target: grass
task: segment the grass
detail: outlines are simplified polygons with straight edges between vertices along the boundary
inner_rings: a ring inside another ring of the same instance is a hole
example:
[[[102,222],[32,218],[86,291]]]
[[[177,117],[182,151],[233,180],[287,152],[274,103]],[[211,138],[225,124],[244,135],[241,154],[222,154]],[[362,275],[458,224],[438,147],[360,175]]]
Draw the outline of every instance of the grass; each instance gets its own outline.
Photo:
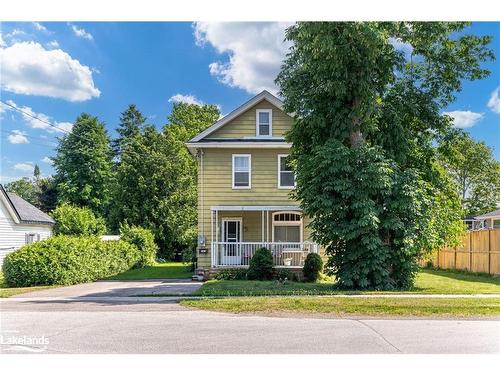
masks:
[[[437,294],[491,294],[500,293],[500,278],[484,275],[472,274],[463,272],[423,269],[417,276],[414,288],[407,291],[397,291],[389,292],[367,291],[362,292],[341,290],[337,289],[333,282],[305,283],[291,282],[284,284],[274,281],[257,281],[235,280],[230,281],[220,280],[212,280],[205,283],[194,295],[201,296],[254,296],[295,295],[323,295],[346,294],[394,293]]]
[[[157,263],[153,266],[150,266],[143,268],[132,269],[116,275],[106,278],[106,280],[135,280],[158,279],[176,279],[191,278],[193,273],[190,270],[190,265],[178,262],[167,262],[165,263]]]
[[[8,287],[5,283],[5,281],[2,273],[0,271],[0,298],[5,298],[10,297],[14,295],[31,292],[44,289],[51,288],[56,287],[54,286],[44,286],[24,287],[20,287],[14,288]]]
[[[455,317],[490,316],[500,316],[500,298],[393,298],[389,297],[371,298],[309,297],[303,296],[301,297],[260,297],[188,300],[180,301],[183,306],[207,310],[221,311],[235,313],[294,313],[317,314],[353,315],[380,316],[432,316]]]

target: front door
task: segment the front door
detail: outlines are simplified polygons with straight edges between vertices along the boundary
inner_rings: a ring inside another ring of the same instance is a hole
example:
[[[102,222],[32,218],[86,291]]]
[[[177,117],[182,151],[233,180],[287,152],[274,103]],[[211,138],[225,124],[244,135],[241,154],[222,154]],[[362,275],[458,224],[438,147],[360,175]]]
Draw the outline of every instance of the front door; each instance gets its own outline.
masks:
[[[241,265],[241,245],[240,247],[242,228],[242,220],[239,218],[222,218],[222,237],[223,241],[222,250],[222,259],[223,265]]]

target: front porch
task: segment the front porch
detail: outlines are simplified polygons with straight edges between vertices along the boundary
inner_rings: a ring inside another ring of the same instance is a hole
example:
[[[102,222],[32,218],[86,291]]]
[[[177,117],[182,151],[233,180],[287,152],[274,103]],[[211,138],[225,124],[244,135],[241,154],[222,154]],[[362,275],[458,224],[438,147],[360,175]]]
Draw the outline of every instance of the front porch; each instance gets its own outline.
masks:
[[[306,257],[310,253],[319,253],[319,246],[309,240],[309,235],[305,224],[305,220],[299,207],[295,206],[212,206],[211,211],[211,240],[210,247],[212,268],[229,267],[233,268],[240,267],[248,267],[256,250],[262,247],[268,248],[272,252],[274,267],[293,268],[302,268]]]

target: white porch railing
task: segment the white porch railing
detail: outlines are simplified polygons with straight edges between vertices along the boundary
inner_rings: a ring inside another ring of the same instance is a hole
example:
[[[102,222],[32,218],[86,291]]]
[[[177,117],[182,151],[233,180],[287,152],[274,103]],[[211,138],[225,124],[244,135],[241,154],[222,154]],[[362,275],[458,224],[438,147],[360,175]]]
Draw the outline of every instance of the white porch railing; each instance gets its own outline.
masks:
[[[298,268],[303,267],[306,256],[310,253],[319,253],[319,245],[311,242],[292,243],[276,242],[213,242],[211,245],[211,259],[213,267],[248,267],[250,260],[253,256],[256,250],[262,247],[270,249],[272,254],[275,267]]]

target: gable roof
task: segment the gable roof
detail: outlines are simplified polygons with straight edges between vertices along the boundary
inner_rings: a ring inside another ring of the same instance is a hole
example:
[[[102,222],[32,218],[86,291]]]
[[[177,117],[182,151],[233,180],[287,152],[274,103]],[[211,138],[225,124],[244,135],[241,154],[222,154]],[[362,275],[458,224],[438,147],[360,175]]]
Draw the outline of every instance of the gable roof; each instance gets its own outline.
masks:
[[[3,200],[16,223],[31,224],[48,224],[52,225],[56,222],[48,215],[20,197],[17,194],[6,191],[0,183],[0,195],[2,195]]]
[[[500,217],[500,209],[498,209],[481,215],[479,215],[474,218],[479,219],[486,219],[496,217]]]
[[[260,93],[249,100],[242,105],[231,112],[219,120],[211,126],[187,142],[190,143],[195,143],[200,141],[207,136],[211,134],[225,125],[257,104],[264,100],[268,101],[279,109],[283,111],[283,103],[280,99],[265,90]]]

